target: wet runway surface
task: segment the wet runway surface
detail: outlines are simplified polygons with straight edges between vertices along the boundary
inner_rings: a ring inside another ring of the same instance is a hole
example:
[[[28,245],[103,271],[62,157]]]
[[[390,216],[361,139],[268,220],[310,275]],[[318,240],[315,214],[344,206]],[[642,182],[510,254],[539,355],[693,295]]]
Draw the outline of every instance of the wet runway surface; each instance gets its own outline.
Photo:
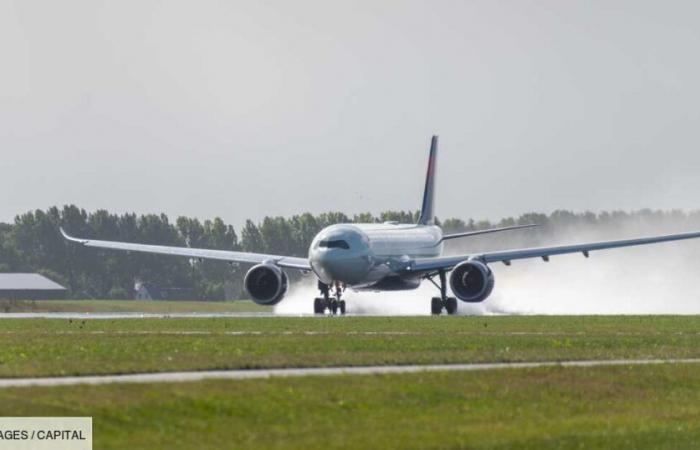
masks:
[[[99,319],[112,319],[169,318],[230,318],[253,317],[267,318],[272,317],[316,317],[312,314],[305,315],[299,314],[276,314],[272,312],[206,313],[156,313],[122,312],[73,313],[67,312],[29,312],[25,313],[0,313],[0,319],[26,319],[30,318],[49,319],[71,319],[76,320]]]
[[[419,317],[419,315],[411,314],[351,314],[331,316],[330,314],[318,315],[310,313],[306,314],[296,313],[254,312],[222,312],[218,313],[206,312],[201,313],[195,312],[157,313],[129,312],[92,312],[88,313],[72,312],[22,312],[20,313],[0,313],[0,320],[5,319],[61,319],[84,320],[93,320],[108,319],[113,320],[120,319],[197,318],[262,318],[285,317],[311,317],[315,318],[334,317]],[[425,317],[430,316],[426,313]]]
[[[700,359],[619,359],[617,360],[596,360],[557,362],[553,361],[536,362],[492,363],[435,365],[418,365],[311,368],[199,371],[155,373],[140,373],[134,374],[32,378],[0,379],[0,388],[36,386],[48,386],[99,385],[133,383],[186,382],[209,380],[224,380],[263,379],[275,377],[286,377],[389,374],[414,373],[432,371],[472,371],[518,369],[526,369],[544,367],[588,367],[672,364],[700,364]]]

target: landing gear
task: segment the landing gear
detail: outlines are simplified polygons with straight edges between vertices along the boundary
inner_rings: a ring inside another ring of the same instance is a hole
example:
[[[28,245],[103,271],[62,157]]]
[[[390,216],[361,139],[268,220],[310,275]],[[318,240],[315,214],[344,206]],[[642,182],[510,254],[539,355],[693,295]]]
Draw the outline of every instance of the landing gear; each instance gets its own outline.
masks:
[[[334,291],[333,296],[336,298],[331,298],[331,286],[328,285],[319,281],[318,284],[318,288],[323,296],[324,297],[318,297],[314,299],[314,314],[324,314],[327,309],[331,315],[336,315],[339,311],[342,316],[346,311],[346,305],[345,300],[342,300],[342,294],[345,288],[343,284],[336,282],[334,286]]]
[[[326,309],[326,308],[330,306],[330,288],[327,284],[323,283],[319,279],[317,286],[323,297],[318,297],[314,299],[314,314],[324,314]]]
[[[326,300],[323,298],[318,297],[314,299],[314,314],[323,314],[326,308]]]
[[[454,297],[447,297],[444,304],[446,310],[449,315],[454,315],[457,311],[457,299]]]
[[[434,315],[440,315],[442,310],[442,299],[439,297],[433,297],[431,300],[431,313]]]
[[[449,315],[454,315],[457,311],[457,299],[454,297],[448,297],[446,289],[446,275],[444,270],[440,270],[438,273],[440,280],[440,284],[435,283],[431,275],[427,278],[440,289],[440,297],[433,297],[431,300],[431,315],[441,315],[443,307]]]

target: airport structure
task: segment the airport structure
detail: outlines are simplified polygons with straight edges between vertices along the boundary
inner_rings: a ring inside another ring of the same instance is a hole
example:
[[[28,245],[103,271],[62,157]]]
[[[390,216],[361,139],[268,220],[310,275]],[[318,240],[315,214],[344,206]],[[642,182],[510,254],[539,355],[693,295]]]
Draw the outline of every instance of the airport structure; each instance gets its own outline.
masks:
[[[66,296],[66,288],[55,282],[37,273],[0,273],[0,299],[11,300],[29,300],[52,299],[64,299]]]
[[[167,287],[162,287],[154,283],[139,281],[135,281],[134,290],[134,299],[137,300],[197,300],[194,290],[189,288]]]

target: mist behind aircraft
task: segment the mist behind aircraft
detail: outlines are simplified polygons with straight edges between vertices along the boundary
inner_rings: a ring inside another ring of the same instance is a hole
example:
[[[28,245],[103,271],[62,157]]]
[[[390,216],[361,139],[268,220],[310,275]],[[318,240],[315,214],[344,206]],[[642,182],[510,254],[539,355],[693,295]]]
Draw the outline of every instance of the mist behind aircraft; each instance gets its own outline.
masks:
[[[481,304],[460,304],[459,315],[519,314],[700,314],[700,242],[687,241],[642,247],[591,252],[589,259],[580,254],[552,256],[549,263],[539,260],[514,261],[510,267],[500,264],[491,264],[496,280],[496,286],[491,297]],[[639,217],[615,220],[608,224],[559,226],[539,235],[537,230],[503,234],[497,237],[485,236],[455,241],[445,245],[446,254],[463,254],[486,250],[575,243],[678,232],[692,226],[693,217],[666,215],[645,221]],[[348,313],[386,315],[430,315],[429,299],[439,291],[429,283],[425,283],[416,291],[372,293],[364,292],[347,292]],[[315,287],[305,279],[290,289],[289,294],[274,310],[281,313],[310,313],[308,299],[316,294]]]

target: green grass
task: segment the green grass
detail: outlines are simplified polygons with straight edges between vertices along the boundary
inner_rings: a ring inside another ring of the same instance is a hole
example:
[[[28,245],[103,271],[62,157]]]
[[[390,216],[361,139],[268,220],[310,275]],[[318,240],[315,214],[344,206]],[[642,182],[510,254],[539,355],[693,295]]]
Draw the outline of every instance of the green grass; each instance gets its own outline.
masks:
[[[93,416],[95,449],[334,448],[442,448],[517,449],[697,448],[700,438],[700,364],[677,365],[518,369],[463,372],[206,381],[202,382],[0,389],[0,416]],[[590,359],[700,357],[700,316],[618,316],[528,317],[314,317],[86,320],[24,319],[0,320],[0,373],[1,377],[235,368]]]
[[[430,363],[447,363],[635,358],[679,358],[700,357],[700,316],[623,316],[531,317],[359,317],[143,319],[99,320],[16,319],[0,321],[0,377],[8,377],[248,368]]]
[[[188,312],[209,313],[242,312],[271,312],[273,308],[258,305],[249,300],[235,301],[154,301],[131,300],[0,300],[0,312],[7,313],[36,312],[65,312],[88,313],[127,312],[154,313],[184,313]]]
[[[323,448],[373,448],[578,449],[672,449],[697,448],[700,438],[700,364],[653,366],[498,370],[482,372],[425,373],[398,375],[318,377],[288,379],[213,381],[191,383],[0,389],[0,415],[20,415],[93,416],[95,449],[118,449]]]

